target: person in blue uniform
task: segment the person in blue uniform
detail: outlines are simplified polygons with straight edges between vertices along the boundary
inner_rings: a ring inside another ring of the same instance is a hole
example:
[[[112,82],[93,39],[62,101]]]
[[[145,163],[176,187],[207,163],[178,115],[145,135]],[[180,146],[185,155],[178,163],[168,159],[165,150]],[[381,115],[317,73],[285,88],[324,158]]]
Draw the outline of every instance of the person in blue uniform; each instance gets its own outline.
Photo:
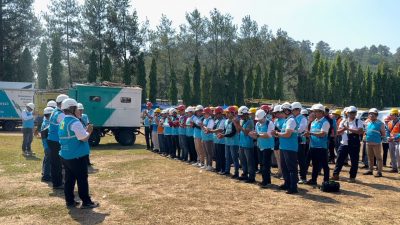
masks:
[[[65,199],[67,207],[75,207],[79,205],[79,202],[75,201],[74,192],[75,183],[77,183],[79,196],[82,201],[81,208],[94,208],[99,206],[99,203],[92,201],[89,194],[88,175],[87,158],[86,158],[90,151],[88,140],[93,129],[93,126],[89,124],[86,129],[76,115],[77,113],[77,102],[73,99],[69,98],[62,101],[61,109],[65,115],[62,121],[60,122],[58,131],[59,141],[61,148],[59,153],[65,170],[65,185],[64,189]]]
[[[82,103],[78,103],[78,107],[77,105],[78,111],[77,116],[78,118],[81,122],[85,128],[89,125],[90,121],[89,122],[89,118],[87,114],[84,114],[84,107]],[[87,162],[88,166],[92,166],[93,165],[90,160],[90,154],[88,154],[87,158]]]
[[[34,115],[33,111],[35,107],[34,103],[29,103],[26,105],[26,109],[22,111],[21,115],[22,119],[22,129],[23,137],[22,150],[23,154],[28,156],[33,154],[31,148],[31,144],[33,140],[34,117]]]
[[[40,129],[40,136],[41,138],[44,151],[44,155],[42,165],[42,176],[41,180],[44,182],[50,182],[51,180],[51,173],[50,154],[50,150],[47,143],[48,131],[50,123],[49,118],[54,109],[51,107],[46,107],[44,110],[43,114],[44,114],[42,123]]]
[[[154,115],[154,110],[152,109],[153,105],[151,102],[147,102],[146,107],[147,108],[142,111],[142,117],[145,130],[145,138],[147,150],[152,150],[154,146],[153,145],[151,137],[151,120],[153,119]]]

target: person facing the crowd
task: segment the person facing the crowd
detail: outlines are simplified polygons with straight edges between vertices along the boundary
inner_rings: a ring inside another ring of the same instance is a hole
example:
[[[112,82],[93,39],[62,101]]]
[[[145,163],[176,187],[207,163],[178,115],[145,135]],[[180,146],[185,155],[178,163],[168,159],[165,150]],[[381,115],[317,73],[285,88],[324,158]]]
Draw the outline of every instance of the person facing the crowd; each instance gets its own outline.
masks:
[[[59,154],[62,159],[62,161],[65,171],[65,184],[64,193],[67,207],[75,207],[79,205],[79,202],[75,201],[74,192],[75,183],[77,183],[79,196],[82,201],[82,205],[81,208],[94,208],[99,206],[98,202],[93,202],[90,197],[89,193],[87,160],[86,156],[89,155],[89,147],[88,140],[93,129],[93,126],[89,124],[86,129],[76,116],[78,103],[73,99],[68,98],[62,101],[61,109],[65,115],[63,119],[60,123],[58,132],[61,148]]]
[[[298,145],[298,137],[296,127],[297,127],[295,119],[292,113],[291,104],[287,102],[281,105],[281,109],[284,114],[285,121],[280,132],[275,132],[275,136],[279,137],[280,149],[281,164],[284,180],[284,184],[278,188],[282,190],[287,190],[286,194],[293,194],[298,193],[297,185],[298,181],[298,161],[297,157]]]
[[[31,147],[31,144],[33,140],[34,117],[34,113],[33,111],[35,107],[34,103],[29,103],[26,105],[26,109],[22,111],[21,115],[22,119],[22,131],[23,135],[22,152],[25,155],[29,156],[33,154]]]
[[[63,181],[62,170],[62,165],[61,160],[59,154],[60,149],[59,136],[58,131],[60,122],[64,119],[65,115],[61,108],[62,101],[69,98],[66,94],[59,94],[56,99],[57,106],[52,113],[49,120],[50,123],[47,142],[50,149],[51,174],[52,179],[53,189],[64,189]]]
[[[400,168],[400,150],[399,141],[394,139],[400,132],[399,113],[398,109],[394,108],[390,110],[390,115],[391,121],[389,121],[387,126],[389,131],[389,140],[388,138],[389,145],[389,149],[391,161],[391,168],[392,166],[391,172],[398,172]]]
[[[254,131],[254,122],[249,116],[249,109],[245,106],[241,106],[238,110],[238,114],[240,117],[240,121],[238,117],[238,119],[234,120],[234,124],[240,136],[239,139],[239,155],[242,167],[243,173],[239,178],[239,180],[243,180],[247,183],[255,183],[255,170],[254,153],[253,148],[254,150],[254,144],[253,139],[249,136],[249,132]]]
[[[195,109],[195,116],[192,120],[192,124],[194,128],[194,136],[193,134],[194,139],[195,147],[197,154],[197,158],[198,162],[193,166],[203,167],[205,164],[205,154],[204,149],[202,143],[201,127],[203,122],[204,117],[203,116],[203,111],[204,107],[201,105],[197,105]]]
[[[273,133],[275,129],[274,123],[266,118],[267,116],[264,110],[257,110],[255,117],[256,120],[258,121],[255,126],[255,131],[250,132],[248,135],[257,140],[257,144],[262,154],[261,160],[263,165],[261,169],[262,178],[261,187],[264,188],[268,187],[271,183],[271,157],[273,152],[274,144],[274,140]]]
[[[314,104],[311,109],[315,114],[316,118],[311,124],[311,129],[305,134],[310,137],[310,152],[309,154],[312,161],[312,175],[311,179],[306,183],[309,185],[316,185],[319,172],[322,167],[324,174],[323,182],[329,181],[329,168],[327,154],[328,156],[328,134],[330,127],[330,125],[325,116],[325,107],[321,104]]]
[[[194,137],[193,139],[194,131],[193,123],[195,108],[191,106],[189,106],[185,111],[187,115],[187,118],[185,123],[186,131],[186,143],[187,151],[189,156],[189,160],[185,156],[184,160],[188,160],[188,164],[189,163],[193,164],[197,164],[197,153],[195,148]]]
[[[152,120],[151,127],[151,137],[154,148],[153,151],[156,152],[160,152],[160,144],[158,136],[159,132],[158,131],[158,125],[157,121],[159,121],[160,117],[161,110],[158,108],[157,107],[154,111],[154,116]]]
[[[154,110],[152,109],[153,105],[151,102],[147,102],[146,107],[147,108],[142,111],[142,116],[143,122],[145,129],[145,139],[147,148],[145,149],[150,150],[152,150],[154,146],[153,145],[151,138],[151,122],[153,118],[154,114]]]
[[[219,106],[215,108],[214,113],[215,114],[214,125],[213,130],[209,131],[214,134],[213,135],[214,147],[216,155],[215,154],[216,164],[216,172],[222,175],[225,171],[225,144],[224,139],[220,138],[218,138],[218,135],[223,133],[224,129],[225,119],[223,113],[224,111],[222,107]]]
[[[212,131],[215,123],[214,124],[214,120],[212,117],[212,110],[210,107],[206,107],[203,112],[204,114],[204,119],[201,127],[202,131],[201,130],[202,139],[202,143],[206,158],[206,162],[203,168],[201,169],[205,169],[210,172],[213,168],[212,169],[213,154],[214,148],[213,150],[214,145],[213,140],[213,135],[211,131]]]
[[[84,107],[82,103],[78,103],[77,110],[78,108],[76,116],[80,120],[84,127],[85,128],[89,125],[90,121],[88,115],[86,114],[84,114]],[[88,154],[87,159],[88,166],[92,166],[93,165],[90,160],[90,154]]]
[[[373,175],[374,157],[376,158],[378,171],[375,177],[382,177],[383,162],[382,157],[382,150],[381,146],[382,138],[386,138],[385,130],[384,125],[381,121],[377,119],[379,112],[376,108],[371,108],[368,113],[368,118],[369,120],[366,124],[366,148],[368,156],[369,166],[369,170],[363,174],[366,175]]]
[[[307,182],[306,178],[307,172],[306,158],[307,154],[306,143],[306,139],[304,135],[308,125],[306,117],[305,117],[301,114],[302,106],[300,102],[294,102],[291,104],[292,108],[292,113],[296,121],[297,127],[299,147],[298,148],[298,160],[300,172],[300,179],[299,184],[303,184]]]
[[[347,110],[348,117],[340,122],[337,134],[341,136],[340,146],[338,150],[338,156],[335,168],[333,174],[332,180],[339,180],[339,175],[344,164],[346,157],[349,156],[351,161],[350,178],[350,182],[355,182],[356,176],[357,175],[360,147],[361,137],[363,133],[363,126],[362,121],[356,119],[357,112],[357,108],[354,106],[350,106]]]
[[[273,111],[273,118],[270,120],[274,123],[275,131],[277,132],[281,132],[281,130],[285,121],[285,116],[281,109],[281,105],[275,105]],[[278,171],[276,175],[274,175],[278,178],[280,178],[282,175],[282,171],[280,154],[279,147],[280,146],[279,139],[278,137],[274,137],[274,154],[278,168]]]
[[[50,116],[54,109],[51,107],[46,107],[43,112],[44,116],[43,115],[43,120],[40,129],[40,136],[42,141],[42,145],[44,150],[44,155],[42,165],[42,176],[41,181],[46,182],[50,182],[51,180],[51,173],[50,154],[50,150],[47,143],[48,131],[50,123],[49,120]]]

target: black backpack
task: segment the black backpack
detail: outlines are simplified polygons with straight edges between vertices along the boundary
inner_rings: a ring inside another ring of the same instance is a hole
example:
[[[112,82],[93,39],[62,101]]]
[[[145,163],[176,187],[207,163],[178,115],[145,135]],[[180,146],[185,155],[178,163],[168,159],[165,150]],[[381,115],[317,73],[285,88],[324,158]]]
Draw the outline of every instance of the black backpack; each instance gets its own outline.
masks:
[[[321,190],[324,192],[339,192],[340,190],[340,183],[339,183],[335,181],[326,181],[322,183]]]

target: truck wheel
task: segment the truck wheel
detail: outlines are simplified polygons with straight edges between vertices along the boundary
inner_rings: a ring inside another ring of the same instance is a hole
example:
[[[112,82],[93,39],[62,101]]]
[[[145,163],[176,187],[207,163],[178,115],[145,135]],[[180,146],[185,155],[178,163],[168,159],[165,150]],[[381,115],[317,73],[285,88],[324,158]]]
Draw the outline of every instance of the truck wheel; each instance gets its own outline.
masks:
[[[134,144],[136,140],[136,135],[130,130],[121,130],[116,137],[116,139],[121,145],[126,146],[130,146]]]
[[[3,130],[8,131],[14,131],[16,127],[16,123],[13,121],[5,121],[3,124]]]
[[[90,146],[95,147],[93,146],[98,146],[100,142],[101,137],[100,135],[100,131],[98,129],[94,129],[88,141]]]

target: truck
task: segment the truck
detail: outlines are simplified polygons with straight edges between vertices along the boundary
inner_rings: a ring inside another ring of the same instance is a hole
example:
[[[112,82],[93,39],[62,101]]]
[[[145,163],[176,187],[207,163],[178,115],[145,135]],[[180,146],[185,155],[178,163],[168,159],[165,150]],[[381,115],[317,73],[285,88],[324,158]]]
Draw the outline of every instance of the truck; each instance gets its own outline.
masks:
[[[26,104],[30,103],[34,101],[34,93],[35,95],[34,83],[30,82],[6,82],[0,81],[0,125],[4,131],[13,131],[18,126],[22,125],[21,112],[26,108]]]
[[[116,141],[123,146],[133,145],[136,140],[136,135],[140,134],[141,120],[141,99],[142,89],[138,87],[114,86],[110,86],[86,84],[74,84],[68,93],[69,97],[75,99],[84,105],[84,113],[88,115],[91,124],[93,125],[94,129],[89,139],[89,144],[92,146],[97,146],[100,142],[101,138],[110,133],[114,136]]]

